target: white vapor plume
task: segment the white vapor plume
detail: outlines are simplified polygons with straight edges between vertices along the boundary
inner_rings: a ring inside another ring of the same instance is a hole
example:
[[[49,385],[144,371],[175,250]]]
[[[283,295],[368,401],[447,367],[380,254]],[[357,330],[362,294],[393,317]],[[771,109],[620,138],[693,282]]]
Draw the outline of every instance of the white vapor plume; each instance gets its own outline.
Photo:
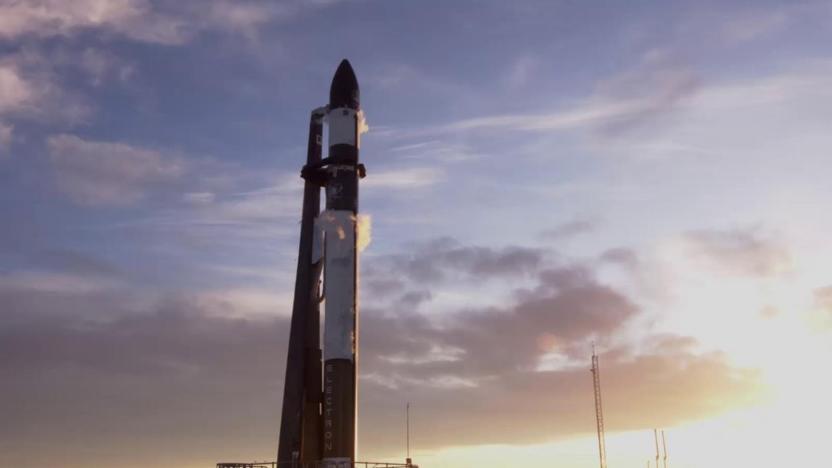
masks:
[[[359,253],[364,251],[368,247],[372,240],[372,220],[370,214],[359,214],[357,217],[357,248]]]

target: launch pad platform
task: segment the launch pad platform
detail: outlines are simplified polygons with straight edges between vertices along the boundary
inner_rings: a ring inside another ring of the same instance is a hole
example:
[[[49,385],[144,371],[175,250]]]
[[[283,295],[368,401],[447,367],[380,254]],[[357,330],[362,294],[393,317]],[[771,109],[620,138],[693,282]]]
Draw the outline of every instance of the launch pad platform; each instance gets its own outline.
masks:
[[[291,462],[265,462],[222,462],[216,464],[216,468],[326,468],[334,466],[332,463],[316,462],[309,463]],[[336,465],[339,468],[418,468],[418,466],[411,463],[370,462],[355,462]]]

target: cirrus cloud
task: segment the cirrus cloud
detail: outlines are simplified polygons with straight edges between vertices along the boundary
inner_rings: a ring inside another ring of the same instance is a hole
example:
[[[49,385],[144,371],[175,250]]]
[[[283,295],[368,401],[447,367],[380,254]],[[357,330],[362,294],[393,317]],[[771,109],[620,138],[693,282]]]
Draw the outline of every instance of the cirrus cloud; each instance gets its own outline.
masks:
[[[160,151],[137,147],[122,143],[85,140],[75,135],[61,134],[49,137],[47,143],[52,168],[59,188],[67,194],[75,202],[85,205],[122,205],[136,202],[145,196],[145,190],[148,186],[174,180],[181,176],[185,170],[185,163],[179,158],[164,154]]]
[[[683,241],[693,259],[708,267],[728,274],[748,276],[759,276],[763,277],[776,275],[787,271],[791,266],[792,259],[789,250],[781,243],[756,229],[735,229],[731,230],[700,230],[687,232],[683,237]]]

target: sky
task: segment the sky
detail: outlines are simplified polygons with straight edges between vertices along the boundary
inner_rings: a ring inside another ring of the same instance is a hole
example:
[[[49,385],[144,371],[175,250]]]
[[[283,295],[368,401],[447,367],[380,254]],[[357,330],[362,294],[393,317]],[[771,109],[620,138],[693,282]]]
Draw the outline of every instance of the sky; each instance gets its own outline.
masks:
[[[832,4],[825,1],[688,1],[122,0],[0,0],[0,466],[206,467],[221,461],[266,460],[275,458],[298,237],[308,112],[326,103],[331,76],[341,59],[348,58],[356,71],[369,130],[362,138],[361,210],[369,219],[371,242],[361,256],[359,459],[396,461],[405,458],[404,404],[411,402],[411,455],[422,467],[598,466],[590,359],[593,342],[600,355],[609,466],[636,468],[654,457],[653,427],[666,430],[670,465],[681,468],[816,465],[829,457],[822,438],[831,413],[832,378],[824,366],[832,357],[832,217],[827,216],[832,168]]]

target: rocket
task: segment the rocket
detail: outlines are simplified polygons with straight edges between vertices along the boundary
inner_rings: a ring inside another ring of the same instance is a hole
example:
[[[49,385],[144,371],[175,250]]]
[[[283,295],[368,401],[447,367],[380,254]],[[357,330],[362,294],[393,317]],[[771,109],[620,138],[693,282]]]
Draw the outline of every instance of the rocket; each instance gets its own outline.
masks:
[[[305,185],[298,267],[291,325],[278,454],[278,463],[322,463],[324,467],[351,468],[355,460],[357,412],[358,287],[358,250],[357,246],[358,182],[365,174],[365,168],[359,161],[359,140],[364,121],[360,107],[358,83],[350,63],[344,59],[337,69],[331,84],[328,106],[312,111],[307,162],[301,172]],[[329,125],[329,156],[321,160],[322,121]],[[323,363],[321,363],[319,305],[322,300],[325,308],[323,339]],[[320,212],[320,187],[325,190],[325,210]],[[320,290],[321,267],[323,271],[323,293]]]
[[[348,61],[344,59],[339,66],[332,81],[327,117],[329,128],[329,155],[325,178],[326,210],[318,217],[324,240],[324,271],[325,303],[323,395],[323,466],[352,466],[355,456],[357,413],[357,385],[356,374],[358,331],[358,252],[357,248],[358,180],[364,173],[363,166],[359,164],[359,141],[362,119],[359,102],[359,90],[356,77]]]

